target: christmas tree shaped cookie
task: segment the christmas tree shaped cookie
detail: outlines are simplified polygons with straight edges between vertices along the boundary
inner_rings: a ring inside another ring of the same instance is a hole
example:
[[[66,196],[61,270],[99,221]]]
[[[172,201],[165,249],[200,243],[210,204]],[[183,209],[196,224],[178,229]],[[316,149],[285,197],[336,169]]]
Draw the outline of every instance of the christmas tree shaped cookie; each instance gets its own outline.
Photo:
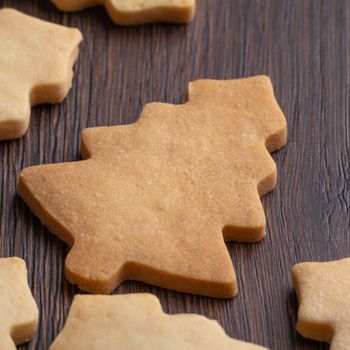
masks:
[[[169,315],[164,313],[158,300],[155,296],[148,294],[130,294],[126,295],[106,296],[76,296],[74,300],[66,323],[62,331],[51,346],[49,350],[66,350],[87,349],[91,350],[110,349],[149,350],[175,350],[179,349],[190,350],[217,350],[262,350],[266,348],[232,339],[226,335],[224,331],[217,322],[198,315],[188,314]]]
[[[195,0],[127,0],[129,1],[121,0],[51,0],[60,10],[72,12],[99,5],[104,5],[113,21],[120,25],[137,25],[147,23],[163,22],[176,23],[189,23],[193,18],[195,10]]]
[[[27,272],[25,263],[22,259],[16,258],[4,258],[0,260],[0,350],[15,350],[17,345],[21,344],[30,340],[35,332],[38,320],[38,310],[28,285],[27,278]]]
[[[138,122],[128,125],[87,129],[82,135],[82,153],[83,161],[33,167],[23,170],[19,179],[19,193],[50,231],[56,234],[72,248],[66,260],[66,277],[84,290],[94,293],[109,293],[124,280],[133,279],[180,291],[217,297],[233,297],[237,292],[235,273],[224,241],[257,242],[265,235],[265,215],[259,197],[272,190],[276,183],[276,166],[269,153],[282,147],[286,141],[286,121],[275,99],[269,78],[261,76],[246,79],[225,81],[202,80],[189,84],[189,102],[183,105],[153,103],[146,105]]]
[[[26,15],[12,9],[0,9],[0,135],[0,140],[19,138],[26,132],[29,123],[31,106],[42,103],[54,103],[61,102],[67,94],[71,86],[73,74],[72,67],[78,56],[78,46],[82,38],[81,33],[76,29],[72,29],[47,22]]]
[[[350,258],[336,261],[319,263],[314,262],[297,264],[293,268],[293,277],[295,286],[299,301],[299,307],[297,327],[298,332],[305,337],[320,341],[324,341],[331,344],[330,350],[349,350],[350,342]]]

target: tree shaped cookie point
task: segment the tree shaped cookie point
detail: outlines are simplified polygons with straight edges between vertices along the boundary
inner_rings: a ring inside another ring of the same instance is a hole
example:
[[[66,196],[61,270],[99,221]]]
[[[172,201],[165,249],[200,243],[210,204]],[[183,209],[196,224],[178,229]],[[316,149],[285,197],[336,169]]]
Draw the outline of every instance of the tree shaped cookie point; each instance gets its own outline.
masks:
[[[213,349],[228,350],[268,350],[265,348],[236,340],[228,337],[218,323],[199,315],[189,314],[168,315],[164,313],[158,300],[155,296],[148,294],[127,294],[129,295],[99,296],[79,295],[75,297],[67,320],[63,329],[51,346],[49,350],[68,350],[87,349],[91,350],[110,349],[149,350],[174,350],[181,349],[186,350]]]
[[[121,0],[52,0],[56,7],[63,11],[72,12],[99,5],[104,5],[113,21],[120,25],[137,25],[147,23],[163,22],[176,23],[189,23],[193,18],[195,10],[195,0],[127,0],[129,1]]]
[[[293,279],[299,302],[298,320],[296,328],[299,333],[307,338],[327,342],[331,344],[330,350],[349,350],[350,342],[350,258],[336,261],[320,263],[316,262],[296,264],[293,268]]]
[[[0,261],[0,346],[1,350],[15,350],[17,345],[21,344],[30,340],[34,333],[37,326],[38,318],[38,310],[28,285],[27,278],[27,272],[25,263],[22,259],[16,258],[2,258]]]
[[[54,103],[61,102],[68,93],[71,86],[73,74],[72,67],[78,56],[78,46],[82,38],[81,33],[77,30],[46,22],[24,14],[12,9],[5,8],[0,10],[0,136],[0,140],[17,138],[22,136],[27,130],[29,123],[31,106],[42,103]]]
[[[257,242],[265,236],[265,216],[259,197],[272,190],[276,182],[276,166],[269,153],[282,147],[286,140],[286,121],[275,99],[269,78],[261,77],[224,81],[202,80],[190,84],[189,101],[183,105],[153,103],[146,105],[138,121],[130,125],[85,129],[82,139],[82,155],[85,160],[78,162],[36,166],[22,170],[17,191],[51,232],[55,233],[72,248],[66,260],[66,277],[82,289],[95,293],[109,293],[126,279],[138,280],[174,290],[217,297],[233,297],[237,292],[237,283],[231,260],[224,241]]]

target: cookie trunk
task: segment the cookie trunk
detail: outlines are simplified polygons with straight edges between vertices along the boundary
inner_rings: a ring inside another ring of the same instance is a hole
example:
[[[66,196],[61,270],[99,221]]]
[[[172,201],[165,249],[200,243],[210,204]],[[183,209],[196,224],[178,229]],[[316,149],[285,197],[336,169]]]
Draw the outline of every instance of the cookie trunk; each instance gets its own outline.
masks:
[[[110,16],[114,22],[120,25],[129,26],[145,24],[150,23],[168,23],[183,24],[190,23],[193,19],[195,11],[195,6],[172,6],[160,5],[156,7],[152,8],[148,8],[137,11],[136,10],[128,11],[113,4],[113,0],[106,0],[105,3],[106,8]]]
[[[123,282],[129,280],[138,281],[171,290],[197,295],[202,295],[217,298],[231,298],[237,295],[238,291],[235,273],[232,266],[232,275],[227,277],[227,281],[200,280],[163,272],[150,267],[134,263],[128,263],[123,266],[117,274],[111,279],[101,280],[83,279],[80,273],[70,269],[69,263],[66,263],[65,270],[66,277],[72,284],[76,284],[81,290],[96,294],[110,294]]]

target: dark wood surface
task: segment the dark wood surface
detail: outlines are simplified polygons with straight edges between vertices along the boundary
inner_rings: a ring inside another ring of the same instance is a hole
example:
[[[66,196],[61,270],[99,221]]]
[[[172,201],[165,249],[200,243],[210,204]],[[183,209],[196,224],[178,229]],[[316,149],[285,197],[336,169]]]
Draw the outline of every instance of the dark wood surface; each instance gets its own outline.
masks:
[[[254,245],[229,243],[228,247],[239,279],[239,295],[231,300],[219,300],[173,292],[135,282],[124,283],[115,293],[147,291],[158,295],[165,310],[170,313],[187,312],[199,313],[219,321],[231,336],[261,344],[273,349],[328,349],[326,345],[304,339],[295,333],[297,303],[291,280],[291,265],[302,261],[334,259],[350,256],[349,219],[348,210],[350,199],[349,140],[350,1],[344,0],[199,0],[196,20],[188,26],[156,25],[127,28],[115,26],[101,7],[74,14],[61,14],[46,0],[0,0],[0,5],[13,7],[40,18],[79,28],[85,37],[76,67],[73,87],[64,103],[54,106],[44,105],[33,108],[29,132],[19,140],[0,143],[0,256],[20,256],[26,260],[29,271],[29,281],[41,313],[38,330],[33,341],[20,349],[47,349],[64,324],[73,296],[79,290],[66,281],[63,270],[67,247],[47,231],[16,194],[16,184],[20,170],[30,165],[79,160],[80,133],[83,128],[133,122],[137,119],[143,105],[150,101],[185,102],[188,81],[199,78],[229,79],[265,73],[272,78],[277,98],[288,120],[289,128],[289,142],[285,148],[274,155],[279,171],[278,188],[262,199],[267,217],[267,238],[262,242]]]

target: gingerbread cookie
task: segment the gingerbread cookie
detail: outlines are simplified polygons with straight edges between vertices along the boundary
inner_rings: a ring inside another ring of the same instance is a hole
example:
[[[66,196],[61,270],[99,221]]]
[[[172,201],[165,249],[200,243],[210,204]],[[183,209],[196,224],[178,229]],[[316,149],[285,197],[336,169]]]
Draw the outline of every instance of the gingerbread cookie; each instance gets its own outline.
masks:
[[[350,258],[336,261],[319,263],[315,262],[298,264],[293,267],[293,279],[299,301],[299,306],[297,327],[297,331],[305,337],[320,341],[331,343],[331,350],[345,350],[349,349],[350,343],[350,298],[349,294],[350,286]]]
[[[5,350],[16,349],[15,344],[19,345],[30,340],[33,336],[38,323],[38,309],[30,291],[27,280],[27,272],[25,263],[22,259],[16,258],[2,258],[0,261],[0,346],[1,350]]]
[[[78,56],[78,46],[82,38],[81,33],[76,29],[72,29],[40,20],[21,13],[12,9],[5,8],[0,10],[0,133],[0,140],[20,138],[27,130],[30,117],[30,107],[37,104],[61,102],[67,94],[71,86],[73,74],[72,67]]]
[[[129,1],[121,0],[52,0],[56,7],[63,11],[72,12],[99,5],[104,5],[113,21],[120,25],[136,25],[148,23],[164,22],[173,23],[189,23],[193,18],[195,10],[195,0],[127,0]]]
[[[272,190],[276,183],[276,166],[269,153],[282,147],[286,141],[286,121],[275,99],[269,78],[261,76],[246,79],[223,81],[202,80],[190,84],[188,104],[180,105],[153,103],[146,105],[138,122],[130,125],[85,129],[82,138],[82,157],[87,160],[78,162],[36,166],[23,170],[19,179],[18,192],[45,225],[72,248],[66,260],[66,277],[84,290],[94,293],[109,293],[124,280],[133,279],[180,291],[217,297],[233,297],[237,292],[236,276],[224,241],[257,242],[265,235],[265,215],[259,197]]]
[[[198,315],[188,314],[169,315],[164,313],[157,298],[150,294],[129,294],[127,295],[103,296],[75,296],[67,321],[62,331],[51,346],[49,350],[66,350],[87,349],[91,350],[110,349],[149,350],[175,350],[179,349],[194,350],[210,349],[231,350],[262,350],[266,348],[229,338],[217,322]]]

